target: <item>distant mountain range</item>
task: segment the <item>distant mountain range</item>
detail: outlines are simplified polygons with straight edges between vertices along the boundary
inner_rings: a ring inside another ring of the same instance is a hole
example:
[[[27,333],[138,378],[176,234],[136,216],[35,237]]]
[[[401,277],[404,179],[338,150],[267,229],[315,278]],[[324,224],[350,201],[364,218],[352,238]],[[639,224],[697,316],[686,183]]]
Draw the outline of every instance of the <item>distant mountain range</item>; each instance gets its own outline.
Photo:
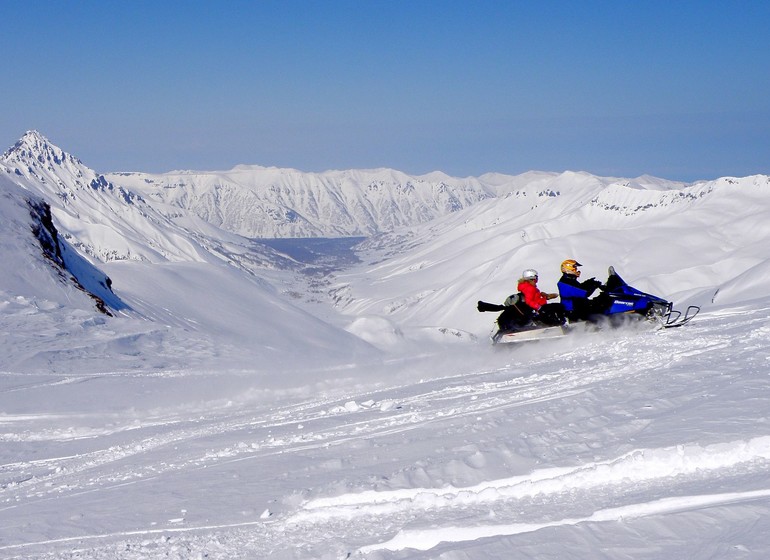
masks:
[[[275,243],[260,242],[260,238],[367,236],[363,249],[375,260],[384,261],[376,299],[370,301],[351,284],[334,287],[337,304],[351,313],[384,313],[443,324],[452,320],[453,298],[473,299],[481,286],[466,279],[485,274],[484,288],[503,291],[521,266],[551,267],[567,256],[608,264],[641,266],[669,276],[660,286],[664,293],[674,288],[687,294],[700,287],[711,291],[748,269],[768,261],[753,249],[764,245],[764,209],[770,183],[769,177],[725,178],[690,185],[647,176],[634,179],[606,178],[578,172],[531,172],[516,176],[487,174],[480,177],[454,178],[438,173],[415,177],[389,169],[305,173],[295,170],[242,165],[228,171],[179,171],[161,174],[97,172],[32,130],[0,157],[0,170],[7,186],[13,183],[50,207],[51,221],[62,241],[90,257],[95,264],[121,261],[223,263],[260,278],[269,270],[300,270],[306,265]],[[756,225],[748,232],[738,222]]]
[[[195,172],[187,171],[153,175],[142,173],[99,173],[52,143],[37,131],[29,131],[0,158],[0,168],[14,180],[48,200],[64,236],[81,250],[99,260],[206,260],[204,253],[227,244],[247,245],[261,267],[281,260],[270,248],[258,248],[243,239],[269,238],[371,236],[426,223],[493,198],[517,196],[530,205],[540,198],[560,196],[562,191],[554,189],[554,182],[561,183],[558,174],[533,172],[517,176],[490,174],[477,178],[454,178],[438,173],[414,177],[391,169],[335,171],[311,174],[289,169],[240,166],[228,171]],[[642,178],[622,184],[647,189],[676,189],[683,185],[654,178]],[[586,175],[579,176],[579,183],[591,182],[601,187],[613,181]]]
[[[136,173],[107,174],[108,180],[126,186],[149,200],[162,204],[172,214],[180,208],[218,227],[250,238],[368,236],[399,227],[419,224],[462,209],[495,196],[495,192],[478,179],[459,180],[438,174],[416,177],[388,169],[365,171],[333,171],[322,173],[305,173],[290,169],[279,169],[254,166],[240,166],[228,171],[214,172],[175,172],[159,175]]]

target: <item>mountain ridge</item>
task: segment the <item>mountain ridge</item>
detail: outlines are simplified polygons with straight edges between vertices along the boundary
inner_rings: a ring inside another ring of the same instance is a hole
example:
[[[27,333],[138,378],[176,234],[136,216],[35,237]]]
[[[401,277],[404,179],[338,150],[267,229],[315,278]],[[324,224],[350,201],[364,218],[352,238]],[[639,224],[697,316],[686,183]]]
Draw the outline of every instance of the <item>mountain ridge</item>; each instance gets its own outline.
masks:
[[[198,331],[200,323],[249,343],[249,352],[258,353],[275,320],[273,312],[262,316],[258,309],[282,308],[290,324],[307,323],[308,304],[319,313],[325,337],[341,327],[365,342],[417,340],[427,333],[440,338],[462,332],[465,340],[482,336],[489,322],[468,302],[501,300],[510,294],[522,269],[533,267],[540,271],[543,288],[552,290],[558,278],[558,262],[573,257],[586,264],[585,275],[602,278],[612,264],[635,286],[679,303],[736,302],[752,295],[770,295],[764,279],[769,259],[764,248],[770,241],[768,203],[770,177],[761,175],[685,184],[646,176],[630,179],[594,176],[586,172],[530,172],[517,176],[489,173],[480,178],[424,181],[396,171],[351,170],[309,174],[294,170],[245,166],[226,172],[187,172],[162,175],[98,173],[35,133],[0,158],[3,178],[47,201],[60,237],[113,279],[116,293],[140,316]],[[287,245],[253,239],[252,221],[267,223],[265,234],[346,236],[368,223],[364,242],[355,247],[360,264],[347,257],[336,261],[345,267],[330,274],[338,265],[287,251]],[[231,302],[217,287],[230,284],[249,287],[243,302]],[[249,337],[222,320],[222,311],[243,314]],[[201,302],[218,301],[211,309],[186,308],[185,296]],[[313,343],[319,352],[335,352],[318,338]],[[294,340],[279,340],[271,347],[292,347]]]
[[[572,191],[579,184],[621,185],[638,190],[667,191],[687,188],[687,184],[646,176],[633,179],[600,178],[584,172],[569,171],[561,173],[532,171],[516,176],[490,172],[479,177],[455,178],[438,171],[415,177],[389,168],[340,170],[312,174],[293,169],[240,164],[226,171],[176,171],[160,174],[134,172],[98,173],[51,142],[37,131],[29,131],[0,158],[0,165],[43,195],[54,194],[64,205],[88,190],[100,191],[127,204],[136,204],[156,222],[175,221],[194,216],[220,229],[246,238],[301,237],[367,237],[421,224],[464,210],[482,201],[510,196],[543,194],[554,197],[562,194],[554,185],[568,185]],[[145,254],[133,257],[125,249],[114,258],[146,258]]]
[[[237,167],[232,170],[223,172],[174,173],[161,175],[135,174],[106,175],[111,181],[120,181],[146,198],[174,207],[182,208],[223,229],[247,237],[319,237],[368,236],[399,227],[423,223],[470,206],[496,195],[477,181],[451,184],[445,181],[432,181],[412,177],[394,170],[354,170],[310,173],[274,168]]]

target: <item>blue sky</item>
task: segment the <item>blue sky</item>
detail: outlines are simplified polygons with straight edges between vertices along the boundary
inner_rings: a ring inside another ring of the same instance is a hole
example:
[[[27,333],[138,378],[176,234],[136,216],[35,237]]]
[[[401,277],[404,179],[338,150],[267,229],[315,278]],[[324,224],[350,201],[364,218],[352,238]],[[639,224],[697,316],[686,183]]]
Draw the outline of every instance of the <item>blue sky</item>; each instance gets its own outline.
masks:
[[[97,171],[166,171],[174,169],[224,170],[241,163],[314,170],[389,167],[417,175],[438,170],[460,177],[498,172],[583,170],[597,175],[631,177],[646,174],[685,181],[770,172],[770,2],[762,1],[398,1],[165,1],[23,2],[0,0],[3,12],[0,51],[2,66],[0,149],[11,146],[27,129],[35,129]]]

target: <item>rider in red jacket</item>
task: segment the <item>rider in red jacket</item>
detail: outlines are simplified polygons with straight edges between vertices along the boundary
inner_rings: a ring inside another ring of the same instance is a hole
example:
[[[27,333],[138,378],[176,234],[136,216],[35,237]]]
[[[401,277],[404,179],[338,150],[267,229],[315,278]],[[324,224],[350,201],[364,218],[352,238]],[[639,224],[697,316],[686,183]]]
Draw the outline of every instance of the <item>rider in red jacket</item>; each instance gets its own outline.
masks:
[[[558,297],[558,294],[541,292],[537,286],[538,274],[536,270],[532,269],[526,269],[522,274],[517,287],[518,291],[522,293],[525,302],[528,306],[537,311],[551,299]]]
[[[564,322],[566,314],[563,305],[559,303],[554,303],[548,304],[547,301],[559,297],[557,293],[551,293],[541,292],[537,287],[538,274],[536,270],[532,269],[525,269],[518,283],[517,289],[522,295],[525,303],[534,310],[539,320],[544,323],[558,325]]]

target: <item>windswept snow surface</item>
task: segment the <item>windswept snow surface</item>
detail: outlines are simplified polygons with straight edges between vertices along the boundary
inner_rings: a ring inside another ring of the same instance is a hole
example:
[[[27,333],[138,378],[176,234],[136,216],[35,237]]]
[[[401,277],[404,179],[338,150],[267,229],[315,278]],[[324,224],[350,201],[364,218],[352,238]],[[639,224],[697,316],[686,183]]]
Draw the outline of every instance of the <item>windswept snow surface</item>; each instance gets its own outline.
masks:
[[[350,365],[350,380],[271,389],[255,371],[114,370],[97,373],[3,374],[0,423],[3,452],[0,489],[0,556],[7,558],[411,558],[767,558],[770,553],[770,347],[770,299],[736,307],[711,309],[684,329],[596,334],[494,353],[485,343],[447,348],[418,357]],[[324,377],[322,367],[282,373],[295,379]]]

